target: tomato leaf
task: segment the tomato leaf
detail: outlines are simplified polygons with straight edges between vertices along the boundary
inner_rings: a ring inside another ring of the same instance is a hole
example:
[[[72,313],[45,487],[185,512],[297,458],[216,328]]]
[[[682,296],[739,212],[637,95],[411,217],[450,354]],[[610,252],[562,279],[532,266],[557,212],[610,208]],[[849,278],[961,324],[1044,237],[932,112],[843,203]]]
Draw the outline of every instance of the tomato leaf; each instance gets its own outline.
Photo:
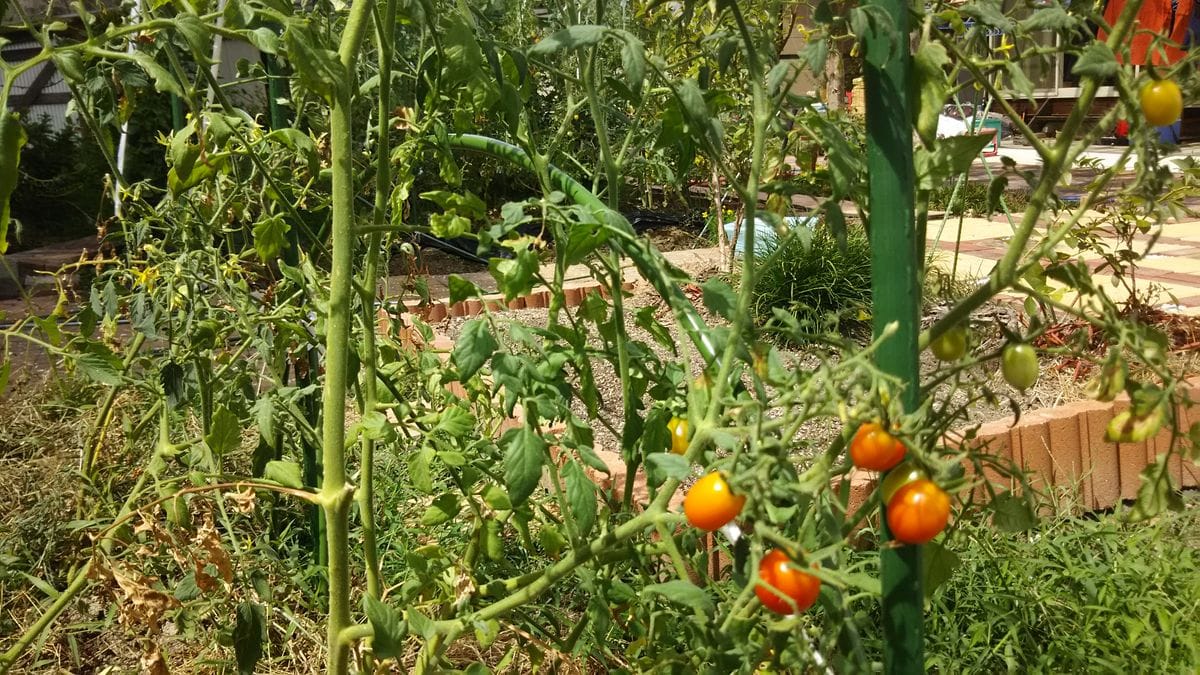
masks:
[[[122,380],[119,370],[120,361],[113,356],[90,353],[79,354],[76,360],[76,365],[88,379],[100,384],[114,386],[121,384]]]
[[[263,607],[253,602],[242,602],[237,606],[235,624],[232,634],[238,670],[241,674],[253,673],[256,665],[262,655],[262,646],[265,635],[265,624]]]
[[[713,277],[702,284],[703,302],[708,309],[723,318],[732,321],[736,312],[737,300],[737,295],[733,288],[724,280]]]
[[[1118,73],[1119,69],[1115,54],[1112,49],[1105,42],[1092,41],[1080,54],[1072,70],[1073,74],[1082,77],[1090,77],[1102,79],[1114,76]]]
[[[1150,464],[1141,472],[1140,477],[1142,483],[1138,491],[1136,502],[1127,517],[1128,521],[1135,522],[1145,520],[1158,515],[1167,510],[1176,511],[1183,511],[1184,504],[1180,494],[1171,483],[1169,468],[1167,464],[1170,453],[1162,453],[1154,464]]]
[[[299,489],[303,487],[302,473],[300,467],[296,462],[290,461],[272,460],[267,463],[263,473],[263,478],[280,484],[284,486]]]
[[[364,594],[363,601],[363,608],[373,632],[371,643],[372,649],[376,658],[383,659],[399,657],[403,653],[404,641],[406,634],[406,627],[402,614],[395,609],[369,594]]]
[[[555,32],[537,43],[528,51],[532,55],[546,55],[559,50],[590,46],[599,43],[604,37],[608,30],[607,26],[599,25],[573,25]]]
[[[546,442],[526,425],[516,429],[512,429],[505,433],[501,440],[501,444],[505,449],[505,480],[512,503],[516,506],[522,505],[534,491],[541,477],[547,449]]]
[[[690,474],[691,466],[683,456],[670,452],[658,452],[646,455],[647,482],[655,486],[660,485],[669,478],[681,479],[685,478]]]
[[[461,511],[461,505],[456,495],[452,493],[443,493],[436,498],[426,510],[421,519],[421,524],[426,527],[438,525],[450,521]]]
[[[237,448],[240,444],[240,423],[238,417],[223,406],[219,406],[213,414],[210,426],[209,433],[205,435],[204,441],[215,455],[221,456]]]
[[[575,460],[571,458],[563,467],[562,471],[566,486],[567,500],[578,529],[578,536],[586,537],[596,521],[597,502],[595,486]]]
[[[924,591],[927,598],[931,597],[938,587],[952,576],[954,570],[961,562],[959,556],[936,542],[928,542],[924,547],[922,554],[922,570],[924,581]]]
[[[660,595],[669,602],[680,604],[701,611],[710,617],[714,611],[714,604],[712,598],[704,590],[688,581],[684,580],[674,580],[668,582],[646,586],[643,592],[644,596]]]
[[[504,489],[496,485],[489,485],[484,492],[482,496],[485,503],[491,508],[495,510],[512,510],[512,504],[507,493]]]
[[[413,486],[418,490],[427,494],[433,491],[432,477],[430,470],[430,463],[434,455],[434,450],[426,445],[417,452],[412,454],[409,461],[409,473]]]
[[[484,364],[488,362],[499,346],[486,321],[482,319],[476,319],[465,323],[459,339],[456,343],[451,354],[451,359],[458,370],[459,380],[464,382],[470,379]]]
[[[627,31],[616,31],[623,41],[621,52],[622,67],[626,77],[626,84],[636,100],[640,100],[647,69],[646,51],[643,42]]]
[[[290,226],[282,216],[276,215],[261,219],[253,226],[253,238],[255,251],[262,262],[269,262],[277,258],[289,245],[287,235],[290,230]]]
[[[699,132],[698,136],[706,142],[707,149],[712,156],[719,157],[723,152],[723,128],[718,118],[711,114],[698,83],[692,79],[684,79],[679,81],[675,94],[689,126]]]
[[[288,22],[284,35],[284,41],[287,51],[287,59],[293,66],[302,85],[331,103],[338,96],[349,80],[336,51],[321,47],[322,42],[306,21],[294,18]]]
[[[435,430],[445,432],[452,437],[463,437],[475,427],[475,419],[469,411],[459,405],[452,405],[444,410],[439,416]]]
[[[1027,531],[1033,528],[1037,522],[1036,515],[1027,500],[1010,492],[1003,492],[993,499],[990,506],[993,512],[993,524],[1002,531],[1015,532]]]
[[[10,197],[17,185],[19,178],[18,168],[21,149],[26,144],[26,135],[17,115],[0,111],[0,254],[7,252],[7,234],[10,218]]]
[[[456,274],[452,274],[448,277],[449,299],[450,303],[453,304],[471,298],[477,297],[481,292],[479,287],[475,284],[461,276]]]

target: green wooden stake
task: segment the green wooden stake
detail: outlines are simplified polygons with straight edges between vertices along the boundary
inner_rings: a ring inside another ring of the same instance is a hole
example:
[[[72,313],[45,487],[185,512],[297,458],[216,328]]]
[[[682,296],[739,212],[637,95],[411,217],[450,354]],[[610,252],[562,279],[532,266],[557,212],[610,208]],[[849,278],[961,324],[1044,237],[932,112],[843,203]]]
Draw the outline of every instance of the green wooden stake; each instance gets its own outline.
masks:
[[[907,40],[909,30],[907,8],[903,0],[867,0],[891,16],[896,31],[892,36],[876,34],[866,45],[865,74],[871,246],[872,250],[873,320],[876,337],[890,324],[896,321],[899,330],[880,346],[877,357],[882,370],[903,380],[902,401],[907,412],[918,408],[919,384],[918,348],[920,289],[918,283],[918,266],[921,262],[914,221],[914,176],[911,104],[909,94],[911,63]],[[923,673],[923,599],[921,579],[921,548],[916,546],[884,547],[881,552],[885,654],[885,673]]]
[[[172,116],[172,127],[173,131],[177,132],[183,128],[185,124],[185,112],[183,102],[181,98],[174,94],[170,94],[170,104]]]

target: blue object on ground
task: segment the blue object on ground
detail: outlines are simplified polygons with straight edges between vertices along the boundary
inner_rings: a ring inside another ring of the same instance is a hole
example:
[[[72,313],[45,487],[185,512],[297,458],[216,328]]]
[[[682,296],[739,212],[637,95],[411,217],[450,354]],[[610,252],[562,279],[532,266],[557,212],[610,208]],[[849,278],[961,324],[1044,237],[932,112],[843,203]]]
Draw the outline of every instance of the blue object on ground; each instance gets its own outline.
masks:
[[[778,239],[775,229],[768,221],[756,217],[754,224],[754,245],[756,254],[765,254],[773,248]],[[782,218],[783,225],[792,230],[800,225],[811,230],[816,227],[819,219],[815,216],[800,217],[794,216]],[[745,250],[745,237],[747,223],[743,223],[738,232],[737,240],[734,245],[734,254],[740,256]],[[724,227],[727,239],[733,239],[735,221],[724,222]]]
[[[1168,144],[1179,145],[1181,137],[1181,120],[1171,125],[1157,127],[1160,142]]]

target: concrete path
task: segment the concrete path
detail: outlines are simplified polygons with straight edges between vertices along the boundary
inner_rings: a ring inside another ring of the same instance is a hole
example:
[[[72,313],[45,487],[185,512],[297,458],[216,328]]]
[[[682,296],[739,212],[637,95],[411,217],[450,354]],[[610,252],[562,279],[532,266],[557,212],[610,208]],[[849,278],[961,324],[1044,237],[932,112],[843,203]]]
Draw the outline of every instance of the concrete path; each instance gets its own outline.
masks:
[[[1153,303],[1165,310],[1200,316],[1200,219],[1166,223],[1150,255],[1139,263],[1132,278],[1135,282],[1134,289],[1139,293],[1156,291]],[[961,242],[958,247],[956,276],[961,279],[983,279],[1005,252],[1013,230],[1004,217],[998,216],[991,219],[962,218]],[[1104,266],[1103,250],[1112,253],[1126,247],[1109,229],[1097,223],[1097,247],[1083,252],[1069,245],[1060,245],[1057,251],[1070,257],[1082,259],[1093,272],[1098,284],[1117,302],[1127,299],[1129,291],[1124,285],[1112,286],[1113,276]],[[947,221],[940,242],[935,238],[942,221],[933,219],[929,224],[930,238],[927,249],[934,257],[935,264],[947,271],[955,267],[955,242],[960,219],[952,217]],[[1138,254],[1143,253],[1151,238],[1149,234],[1138,233],[1133,239],[1132,250]],[[1083,220],[1095,222],[1100,218],[1100,214],[1088,214]]]

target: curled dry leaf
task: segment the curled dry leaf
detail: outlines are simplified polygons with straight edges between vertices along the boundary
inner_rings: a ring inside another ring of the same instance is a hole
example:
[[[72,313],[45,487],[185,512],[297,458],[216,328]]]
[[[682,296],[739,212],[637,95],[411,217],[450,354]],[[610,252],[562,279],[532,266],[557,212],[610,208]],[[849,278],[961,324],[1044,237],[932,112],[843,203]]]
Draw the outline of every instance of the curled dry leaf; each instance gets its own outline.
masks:
[[[110,577],[115,581],[123,596],[123,600],[119,604],[120,620],[123,625],[144,627],[148,636],[159,634],[162,618],[166,611],[178,605],[178,601],[171,595],[154,587],[159,581],[157,577],[144,575],[136,571],[122,566],[115,565],[110,568]]]
[[[233,578],[233,570],[231,558],[224,548],[210,513],[205,516],[203,523],[193,538],[193,543],[203,551],[203,555],[197,557],[194,561],[194,569],[197,586],[206,592],[216,590],[216,579],[209,571],[210,567],[215,568],[217,575],[226,583],[231,583]]]
[[[170,672],[163,655],[161,649],[157,643],[150,642],[148,646],[148,650],[140,659],[141,672],[147,675],[169,675]]]
[[[224,497],[232,502],[239,513],[244,514],[250,514],[254,512],[255,508],[256,497],[252,488],[247,487],[244,491],[225,493]]]

